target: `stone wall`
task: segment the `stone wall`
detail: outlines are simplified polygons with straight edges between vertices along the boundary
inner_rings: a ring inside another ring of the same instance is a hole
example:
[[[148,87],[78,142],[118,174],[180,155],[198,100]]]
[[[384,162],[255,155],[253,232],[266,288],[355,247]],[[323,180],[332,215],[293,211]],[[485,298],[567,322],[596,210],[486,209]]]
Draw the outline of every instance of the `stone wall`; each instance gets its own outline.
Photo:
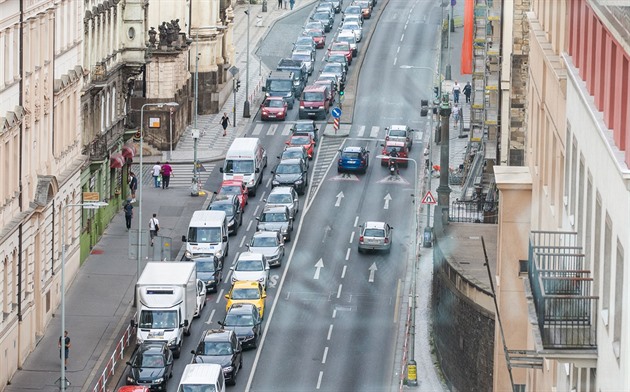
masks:
[[[510,140],[508,161],[508,165],[513,166],[521,166],[525,165],[525,135],[527,131],[526,114],[527,83],[529,70],[529,64],[528,60],[529,52],[529,26],[526,15],[530,8],[530,0],[516,0],[514,3],[513,43],[511,80],[510,103]]]
[[[434,275],[432,291],[432,303],[433,333],[437,356],[449,387],[453,391],[492,391],[493,379],[493,359],[495,323],[493,314],[470,298],[471,292],[479,296],[488,294],[468,280],[449,264],[443,255],[437,242],[434,251]]]

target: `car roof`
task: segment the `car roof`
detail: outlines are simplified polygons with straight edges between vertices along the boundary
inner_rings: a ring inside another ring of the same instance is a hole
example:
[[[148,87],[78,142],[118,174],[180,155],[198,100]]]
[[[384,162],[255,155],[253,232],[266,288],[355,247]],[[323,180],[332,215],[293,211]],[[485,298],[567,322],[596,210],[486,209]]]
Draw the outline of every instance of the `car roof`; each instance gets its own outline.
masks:
[[[294,50],[292,53],[292,55],[296,54],[301,55],[310,55],[312,53],[309,49],[309,51],[303,50]]]
[[[373,221],[366,221],[364,225],[364,228],[369,229],[384,229],[386,225],[386,223],[385,222]]]
[[[391,125],[389,129],[392,130],[406,130],[409,128],[405,125]]]
[[[227,341],[231,338],[229,337],[235,333],[231,330],[219,329],[210,329],[206,330],[202,338],[202,342],[215,341]]]
[[[279,234],[277,231],[256,231],[258,232],[254,233],[253,237],[268,237],[277,238]]]
[[[255,281],[241,280],[242,281],[237,281],[233,283],[232,288],[258,288],[259,284],[259,283]]]
[[[258,312],[254,304],[238,302],[239,303],[235,303],[228,309],[227,313],[252,313],[255,309],[257,313]],[[255,283],[257,282],[253,282],[251,283]]]
[[[288,193],[292,193],[293,187],[287,186],[277,186],[279,187],[274,187],[270,192],[270,194],[279,193],[283,193],[281,194]]]
[[[283,205],[279,205],[281,206],[276,206],[270,207],[268,206],[264,208],[263,213],[275,213],[279,212],[286,213],[288,209],[289,208]]]
[[[239,256],[237,260],[237,262],[241,260],[262,260],[264,257],[264,255],[259,253],[249,252],[242,252]]]
[[[221,184],[221,186],[226,185],[237,185],[242,186],[243,182],[243,180],[239,180],[234,179],[230,180],[223,180]]]
[[[348,146],[350,147],[346,147],[342,150],[345,152],[360,152],[364,149],[362,147],[354,146]]]

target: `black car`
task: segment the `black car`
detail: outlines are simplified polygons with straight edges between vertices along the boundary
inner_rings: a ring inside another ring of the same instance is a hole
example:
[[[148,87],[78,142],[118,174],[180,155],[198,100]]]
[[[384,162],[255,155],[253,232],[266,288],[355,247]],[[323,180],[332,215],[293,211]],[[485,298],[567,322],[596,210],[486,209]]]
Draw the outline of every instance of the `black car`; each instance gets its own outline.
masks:
[[[329,13],[330,12],[323,11],[321,12],[317,12],[312,15],[310,19],[313,20],[322,22],[324,26],[324,32],[330,32],[333,26],[334,22],[334,16]]]
[[[242,350],[241,345],[234,331],[221,329],[212,329],[206,331],[203,335],[197,349],[190,352],[194,355],[192,363],[205,363],[218,364],[222,366],[224,377],[227,383],[235,385],[238,373],[242,367]]]
[[[255,305],[248,303],[236,303],[230,307],[223,321],[219,321],[219,324],[225,329],[234,331],[243,349],[257,347],[261,332],[261,320],[259,311]]]
[[[310,134],[315,142],[318,142],[318,128],[313,120],[298,120],[290,129],[291,133],[295,135],[298,134]]]
[[[203,281],[206,285],[207,291],[216,292],[218,291],[218,285],[222,280],[222,264],[216,256],[212,254],[203,254],[192,259],[196,264],[196,270],[197,278]]]
[[[126,380],[127,385],[139,385],[149,387],[151,391],[166,391],[168,379],[172,377],[173,365],[173,355],[168,347],[166,342],[147,342],[139,345],[132,356],[130,361],[126,362],[131,368],[128,374]]]
[[[271,173],[273,174],[272,187],[279,186],[293,186],[300,195],[304,194],[307,188],[307,171],[308,169],[306,163],[301,159],[286,159],[281,161]]]
[[[228,234],[233,235],[237,234],[239,228],[242,224],[243,216],[243,212],[240,201],[237,195],[217,195],[214,201],[208,206],[207,210],[218,211],[224,211],[228,220]]]

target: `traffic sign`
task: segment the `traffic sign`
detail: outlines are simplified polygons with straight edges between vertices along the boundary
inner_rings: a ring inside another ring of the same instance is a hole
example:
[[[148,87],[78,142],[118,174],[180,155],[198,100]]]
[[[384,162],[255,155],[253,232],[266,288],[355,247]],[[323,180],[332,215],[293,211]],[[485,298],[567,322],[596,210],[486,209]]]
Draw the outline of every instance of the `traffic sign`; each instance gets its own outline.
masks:
[[[342,113],[342,110],[340,108],[336,107],[334,107],[331,112],[332,116],[332,117],[336,118],[340,118]]]
[[[434,197],[431,193],[430,191],[427,191],[421,202],[423,204],[437,204],[437,202]]]

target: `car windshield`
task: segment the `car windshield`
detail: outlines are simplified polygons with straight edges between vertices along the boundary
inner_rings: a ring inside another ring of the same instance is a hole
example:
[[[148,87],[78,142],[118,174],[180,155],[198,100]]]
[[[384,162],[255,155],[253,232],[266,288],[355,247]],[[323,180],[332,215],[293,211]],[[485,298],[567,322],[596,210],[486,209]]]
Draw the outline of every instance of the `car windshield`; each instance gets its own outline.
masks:
[[[336,42],[331,45],[331,51],[345,51],[349,50],[349,45],[345,42]]]
[[[343,152],[342,153],[342,158],[351,159],[359,159],[360,157],[360,153],[358,152],[349,152],[345,151]]]
[[[282,159],[290,159],[303,158],[305,157],[303,153],[297,150],[285,150],[282,155]]]
[[[284,102],[281,100],[267,100],[264,106],[276,108],[281,108],[284,106]]]
[[[328,64],[323,68],[322,73],[330,72],[333,73],[342,73],[342,69],[341,65],[333,64]]]
[[[361,7],[357,6],[350,6],[346,8],[345,13],[348,14],[357,14],[361,13]]]
[[[178,327],[177,319],[177,313],[175,310],[171,311],[162,311],[142,310],[140,315],[139,326],[142,329],[173,329]]]
[[[298,44],[300,45],[296,45],[294,49],[296,50],[307,51],[312,51],[312,46],[308,44]],[[298,78],[293,78],[296,79]]]
[[[296,123],[295,126],[294,130],[297,131],[303,130],[305,131],[309,131],[313,130],[313,124],[311,123]]]
[[[353,37],[347,36],[338,36],[336,39],[337,41],[347,43],[349,44],[356,43],[356,41]]]
[[[197,272],[214,272],[215,270],[215,265],[214,261],[197,260],[196,262],[196,266]]]
[[[288,221],[287,216],[283,213],[264,213],[261,218],[261,222],[284,222]]]
[[[237,289],[233,289],[232,293],[231,298],[235,300],[248,300],[259,299],[260,297],[260,293],[258,289],[254,288],[239,288]]]
[[[239,260],[236,265],[235,267],[235,271],[263,271],[264,269],[262,261],[258,260]]]
[[[268,90],[273,91],[283,92],[292,90],[292,80],[271,80],[268,87]]]
[[[225,326],[254,326],[254,317],[250,314],[234,314],[228,313],[225,318],[224,323]]]
[[[312,60],[311,56],[308,54],[293,54],[292,57],[292,59],[297,60],[299,60],[307,62],[311,62]]]
[[[294,145],[303,145],[310,144],[310,138],[307,136],[297,136],[291,138],[291,144]]]
[[[183,384],[179,386],[178,392],[217,392],[215,385],[209,384]]]
[[[400,137],[406,137],[407,132],[403,129],[390,129],[389,134],[389,136]]]
[[[277,168],[276,169],[276,173],[279,174],[297,174],[301,173],[301,172],[299,164],[279,164]]]
[[[309,30],[304,33],[304,34],[310,37],[319,37],[323,36],[323,32],[322,34],[321,30]]]
[[[275,193],[277,194],[271,193],[273,194],[270,194],[267,200],[268,203],[283,204],[288,204],[293,202],[291,194],[285,194]]]
[[[383,229],[366,229],[364,232],[364,236],[367,237],[385,237],[385,233]]]
[[[231,342],[205,342],[203,350],[202,355],[215,356],[229,355],[233,354]]]
[[[254,237],[251,243],[252,248],[253,247],[274,247],[278,246],[277,239],[273,237]]]
[[[362,28],[356,22],[352,21],[349,21],[343,24],[343,29],[346,30],[356,30]]]
[[[190,227],[188,234],[188,242],[203,243],[219,243],[221,240],[221,227]]]
[[[250,174],[254,172],[254,160],[235,160],[229,159],[225,161],[224,173],[233,174],[240,174],[238,173],[246,174]]]
[[[323,101],[324,99],[324,94],[320,92],[305,92],[303,98],[304,101]]]
[[[329,19],[329,15],[328,13],[318,12],[313,15],[313,19],[315,20],[328,21]]]
[[[136,358],[135,364],[134,362],[135,367],[150,368],[163,368],[165,365],[163,356],[159,354],[148,354],[139,354]]]
[[[308,22],[305,26],[306,31],[307,30],[314,29],[320,29],[323,27],[321,23],[322,22],[316,21],[312,22]]]
[[[229,217],[233,216],[235,212],[234,210],[234,206],[231,204],[224,203],[220,203],[218,204],[213,204],[210,206],[210,210],[215,211],[223,211],[227,213],[225,214]]]
[[[342,63],[342,64],[346,63],[346,59],[345,56],[337,54],[329,56],[328,61],[331,62],[335,62]]]
[[[222,186],[219,193],[221,194],[228,195],[238,195],[242,194],[242,187],[237,185],[225,185],[223,186]]]
[[[313,46],[313,42],[312,37],[311,39],[309,35],[308,37],[298,37],[297,42],[296,40],[296,45],[308,45],[312,47]]]

